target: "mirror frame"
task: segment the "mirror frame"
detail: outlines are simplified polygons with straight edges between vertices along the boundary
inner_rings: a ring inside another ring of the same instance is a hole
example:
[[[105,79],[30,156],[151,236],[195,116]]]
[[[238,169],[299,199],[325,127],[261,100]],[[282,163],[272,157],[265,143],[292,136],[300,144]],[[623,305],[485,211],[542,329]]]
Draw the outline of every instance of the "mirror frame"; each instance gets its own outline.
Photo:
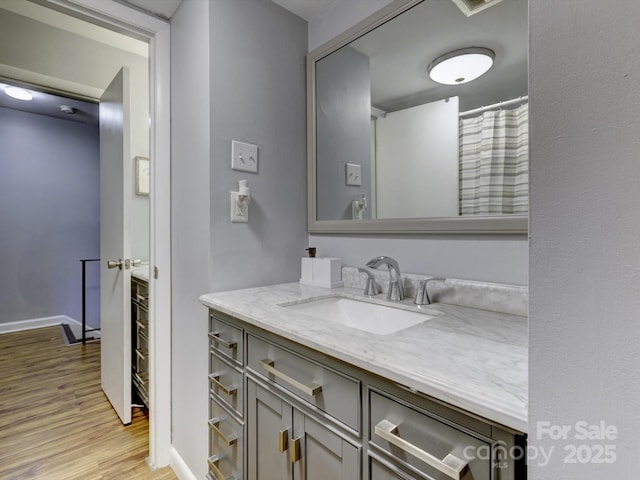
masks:
[[[490,216],[415,218],[392,219],[339,220],[317,220],[316,151],[316,98],[315,64],[321,59],[402,13],[425,0],[395,0],[385,7],[323,45],[315,49],[307,55],[307,156],[308,232],[314,234],[332,233],[367,234],[405,234],[418,233],[441,234],[526,234],[528,230],[528,215]]]

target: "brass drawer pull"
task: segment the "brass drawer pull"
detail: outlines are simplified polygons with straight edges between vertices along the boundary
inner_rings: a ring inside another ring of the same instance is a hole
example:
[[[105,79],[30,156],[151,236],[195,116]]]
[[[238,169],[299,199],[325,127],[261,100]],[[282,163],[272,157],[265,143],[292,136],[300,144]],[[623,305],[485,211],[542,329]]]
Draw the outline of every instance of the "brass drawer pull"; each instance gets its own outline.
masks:
[[[213,418],[208,421],[209,426],[216,434],[226,445],[230,446],[237,443],[237,438],[238,440],[237,434],[232,434],[228,436],[224,435],[219,428],[219,425],[222,419],[218,418]]]
[[[226,386],[219,382],[220,373],[213,373],[209,375],[209,380],[227,395],[235,395],[237,392],[237,387],[234,385]]]
[[[461,474],[467,466],[466,462],[450,453],[442,460],[399,437],[397,432],[399,427],[385,419],[378,423],[375,427],[375,434],[409,454],[413,456],[451,478],[457,480],[462,478]]]
[[[300,438],[301,437],[292,440],[291,451],[291,462],[295,464],[297,461],[301,459]]]
[[[264,359],[260,361],[261,367],[269,373],[274,375],[295,388],[310,396],[314,396],[322,392],[322,386],[314,382],[305,384],[296,380],[274,367],[275,363],[272,359]]]
[[[207,335],[215,342],[221,344],[226,347],[231,349],[235,349],[237,346],[237,342],[234,340],[230,340],[228,341],[221,338],[219,332],[211,332]]]
[[[223,456],[225,455],[217,454],[208,458],[208,462],[210,470],[214,475],[216,480],[237,480],[234,476],[225,477],[220,470],[216,464],[225,457]]]
[[[279,451],[280,453],[284,453],[288,448],[288,443],[289,429],[284,429],[286,430],[279,431],[278,444]]]

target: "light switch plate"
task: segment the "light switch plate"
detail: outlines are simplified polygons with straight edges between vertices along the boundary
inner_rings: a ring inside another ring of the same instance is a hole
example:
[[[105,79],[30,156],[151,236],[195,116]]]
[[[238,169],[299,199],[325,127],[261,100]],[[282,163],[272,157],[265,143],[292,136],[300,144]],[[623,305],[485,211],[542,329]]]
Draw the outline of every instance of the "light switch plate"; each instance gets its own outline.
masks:
[[[254,173],[258,173],[258,149],[257,145],[250,144],[237,141],[232,141],[232,151],[231,168],[234,170]]]
[[[345,169],[346,185],[351,186],[361,186],[361,165],[355,164],[347,163]]]

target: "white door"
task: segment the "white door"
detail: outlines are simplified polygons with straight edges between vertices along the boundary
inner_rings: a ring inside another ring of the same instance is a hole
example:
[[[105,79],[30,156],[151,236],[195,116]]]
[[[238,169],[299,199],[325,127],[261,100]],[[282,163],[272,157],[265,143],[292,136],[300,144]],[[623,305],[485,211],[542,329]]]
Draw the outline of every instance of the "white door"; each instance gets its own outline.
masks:
[[[131,364],[132,360],[130,298],[129,238],[127,213],[132,183],[132,169],[128,167],[130,156],[130,106],[129,70],[124,66],[104,92],[100,104],[100,201],[101,315],[101,387],[123,423],[131,423]]]

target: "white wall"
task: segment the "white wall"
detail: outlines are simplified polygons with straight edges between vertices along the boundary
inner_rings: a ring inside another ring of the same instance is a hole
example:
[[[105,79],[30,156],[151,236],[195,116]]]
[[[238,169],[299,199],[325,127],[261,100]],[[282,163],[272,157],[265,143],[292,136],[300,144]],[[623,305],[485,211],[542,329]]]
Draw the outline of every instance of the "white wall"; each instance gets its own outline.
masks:
[[[403,218],[457,216],[459,212],[458,176],[459,168],[459,107],[458,96],[446,100],[442,100],[388,113],[376,120],[376,186],[377,218]]]
[[[208,353],[206,312],[196,299],[211,290],[210,257],[210,115],[208,106],[210,101],[209,86],[209,3],[196,0],[184,0],[171,19],[171,76],[172,98],[171,157],[172,305],[172,444],[197,478],[205,478],[208,453],[207,417],[208,413]]]
[[[530,444],[535,448],[556,449],[548,467],[530,461],[530,480],[573,479],[592,480],[637,478],[637,462],[640,445],[640,294],[640,190],[637,185],[640,178],[640,64],[637,46],[640,3],[618,0],[604,2],[596,0],[568,1],[530,0],[531,198],[530,319]],[[574,428],[565,440],[554,441],[537,429],[538,422],[574,426],[578,420],[597,425],[601,420],[618,428],[617,439],[584,441],[576,440]],[[567,447],[586,444],[586,453],[594,453],[594,445],[613,445],[617,457],[614,464],[566,464]]]
[[[409,272],[520,285],[528,285],[528,243],[526,235],[503,236],[499,237],[485,236],[451,236],[445,237],[433,235],[385,236],[309,235],[309,245],[319,247],[318,255],[340,257],[346,265],[361,266],[373,256],[385,254],[398,259],[403,270]],[[309,22],[309,49],[313,50],[391,2],[387,0],[338,0],[326,11]]]

